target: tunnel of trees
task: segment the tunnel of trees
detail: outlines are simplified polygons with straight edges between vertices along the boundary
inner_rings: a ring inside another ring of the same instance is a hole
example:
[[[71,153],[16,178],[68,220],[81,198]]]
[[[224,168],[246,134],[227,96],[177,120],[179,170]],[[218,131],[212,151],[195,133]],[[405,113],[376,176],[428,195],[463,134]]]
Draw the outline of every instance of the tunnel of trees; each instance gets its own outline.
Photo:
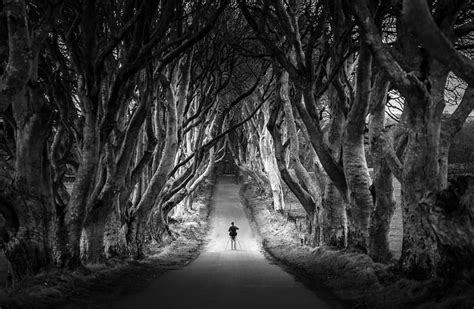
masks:
[[[306,233],[311,245],[354,249],[381,263],[390,261],[387,233],[394,210],[393,178],[400,180],[403,223],[403,248],[398,267],[407,277],[421,279],[436,277],[452,279],[474,267],[474,180],[469,177],[448,178],[448,156],[452,142],[474,108],[474,18],[473,3],[466,0],[353,0],[253,1],[90,0],[2,0],[0,22],[0,211],[3,221],[1,242],[15,282],[50,268],[73,269],[115,257],[142,259],[147,240],[174,236],[168,224],[169,214],[192,203],[194,192],[220,163],[220,172],[238,172],[272,195],[274,209],[285,212],[283,188],[290,189],[306,211]],[[114,225],[115,237],[105,237],[104,230]]]

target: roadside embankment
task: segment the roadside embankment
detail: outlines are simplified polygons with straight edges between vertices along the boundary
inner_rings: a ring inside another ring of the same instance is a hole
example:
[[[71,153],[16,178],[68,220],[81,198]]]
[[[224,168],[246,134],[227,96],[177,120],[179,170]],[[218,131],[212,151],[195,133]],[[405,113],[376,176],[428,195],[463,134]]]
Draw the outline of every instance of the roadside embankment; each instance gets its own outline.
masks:
[[[286,216],[273,210],[271,197],[262,197],[251,184],[243,184],[240,193],[243,202],[260,235],[263,248],[278,262],[291,269],[294,274],[309,285],[316,289],[326,288],[350,308],[398,308],[402,307],[411,308],[415,307],[428,308],[472,308],[474,304],[474,287],[472,282],[458,282],[448,287],[443,287],[440,280],[435,279],[422,282],[406,279],[396,272],[394,265],[386,265],[373,262],[371,258],[366,255],[348,250],[337,250],[327,247],[314,248],[307,246],[302,247],[296,226]]]
[[[209,228],[209,217],[211,210],[211,202],[214,186],[214,180],[208,180],[198,191],[194,200],[192,212],[187,212],[181,217],[170,222],[170,229],[178,235],[175,241],[158,244],[151,243],[147,251],[153,255],[139,261],[123,260],[119,259],[107,260],[105,264],[87,266],[75,271],[55,270],[38,275],[24,282],[13,290],[0,289],[0,308],[99,308],[120,296],[140,291],[147,287],[150,283],[168,270],[183,267],[196,258],[204,245]]]

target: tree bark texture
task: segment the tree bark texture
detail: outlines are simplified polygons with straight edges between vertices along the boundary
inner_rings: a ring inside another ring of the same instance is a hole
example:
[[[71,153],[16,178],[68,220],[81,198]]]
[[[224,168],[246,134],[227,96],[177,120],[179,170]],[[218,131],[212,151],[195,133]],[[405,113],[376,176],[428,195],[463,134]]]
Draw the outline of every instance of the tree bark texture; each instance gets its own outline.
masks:
[[[428,116],[425,114],[428,103],[415,99],[415,102],[409,102],[408,106],[409,110],[409,124],[408,143],[405,151],[404,162],[401,186],[402,198],[403,230],[403,242],[401,262],[402,267],[408,275],[416,279],[425,279],[436,275],[436,265],[440,262],[440,257],[435,235],[427,224],[425,219],[427,215],[426,211],[419,205],[419,201],[431,190],[436,190],[437,184],[437,163],[429,162],[428,157],[428,153],[437,152],[437,148],[430,147],[428,140],[428,127],[426,123]]]
[[[307,214],[313,218],[315,206],[313,199],[309,193],[300,184],[298,180],[288,170],[285,152],[286,152],[283,146],[281,132],[280,133],[282,120],[279,116],[280,112],[280,105],[272,107],[270,118],[266,126],[271,133],[273,141],[274,151],[279,171],[283,180],[301,203]]]
[[[370,217],[373,206],[372,196],[369,189],[371,181],[365,156],[364,142],[365,120],[370,102],[372,57],[366,45],[363,42],[360,49],[357,73],[357,87],[355,100],[349,112],[343,140],[343,161],[344,171],[349,191],[349,202],[346,209],[348,220],[348,246],[357,248],[367,253],[368,247]]]
[[[470,176],[461,176],[455,179],[451,179],[449,185],[446,189],[428,194],[420,201],[419,206],[428,214],[424,218],[424,223],[429,228],[436,237],[437,247],[439,251],[440,259],[436,266],[436,272],[449,283],[460,279],[467,280],[471,280],[474,266],[474,178]]]
[[[11,104],[16,129],[15,134],[15,172],[13,184],[2,188],[0,200],[0,211],[6,220],[7,234],[4,238],[5,244],[5,254],[10,263],[14,282],[35,274],[44,269],[53,265],[56,260],[54,249],[61,250],[55,246],[54,225],[55,206],[52,194],[52,183],[51,172],[47,163],[47,139],[51,130],[50,111],[40,90],[36,86],[27,84],[37,82],[36,70],[38,64],[33,60],[36,50],[32,50],[32,42],[29,32],[24,1],[4,1],[3,7],[8,27],[8,40],[9,54],[7,66],[0,81],[0,111],[3,115],[5,107]]]
[[[424,55],[407,29],[407,21],[409,27],[414,25],[414,14],[409,18],[402,19],[398,26],[400,46],[407,62],[413,66],[418,75],[413,72],[407,73],[389,51],[383,43],[379,32],[368,7],[368,2],[363,0],[352,3],[371,50],[378,63],[384,70],[389,79],[405,98],[406,121],[408,141],[403,156],[402,168],[394,171],[396,176],[400,169],[402,189],[403,238],[402,255],[400,261],[401,267],[409,277],[421,280],[437,276],[437,267],[442,259],[437,237],[427,222],[428,213],[419,203],[427,195],[440,190],[439,171],[439,161],[438,161],[442,105],[445,102],[437,102],[431,94],[429,81],[430,73],[430,66],[437,63],[430,58]],[[410,10],[410,5],[416,5],[425,1],[404,1],[405,9]],[[421,22],[426,23],[426,11],[420,11]],[[415,27],[418,37],[422,31],[431,31],[434,29],[418,29],[418,23]]]
[[[145,89],[141,94],[141,100],[130,121],[125,130],[124,137],[119,150],[117,156],[113,155],[109,144],[106,150],[106,179],[103,185],[97,185],[96,189],[101,190],[97,194],[93,194],[88,202],[83,225],[84,229],[81,244],[81,259],[86,263],[99,263],[103,261],[105,256],[104,232],[107,220],[111,215],[113,211],[119,208],[116,204],[121,202],[117,197],[118,192],[130,191],[125,189],[126,178],[131,177],[130,170],[134,153],[133,149],[136,147],[140,131],[143,129],[143,124],[147,116],[150,104],[151,90],[150,86]],[[150,140],[148,144],[154,144]]]
[[[323,227],[323,239],[326,244],[339,248],[343,248],[347,246],[347,215],[346,210],[347,202],[347,198],[341,195],[341,193],[328,177],[326,184],[323,202],[323,207],[326,214],[326,220],[327,224]],[[344,110],[346,102],[342,102],[333,86],[331,86],[328,91],[330,100],[329,108],[332,116],[329,122],[327,132],[324,139],[328,146],[328,149],[335,163],[336,162],[342,162],[342,143],[344,127],[346,120]]]
[[[83,97],[84,104],[92,109],[85,116],[85,122],[83,132],[82,160],[78,169],[67,208],[68,208],[65,219],[66,225],[68,228],[68,251],[63,260],[71,269],[81,265],[80,244],[82,233],[83,223],[90,194],[93,186],[99,159],[99,133],[97,121],[93,106],[98,102],[92,102],[89,98]]]
[[[391,257],[389,246],[388,235],[390,224],[394,211],[396,205],[393,194],[393,183],[394,177],[385,159],[382,145],[383,139],[382,133],[385,128],[385,114],[386,94],[388,87],[388,83],[381,80],[380,75],[374,87],[374,99],[371,101],[376,105],[372,107],[369,132],[370,144],[373,161],[373,181],[372,185],[373,195],[374,209],[371,216],[369,232],[369,254],[375,262],[386,262],[390,261]]]
[[[345,209],[346,202],[344,200],[341,196],[340,191],[336,188],[334,184],[329,181],[325,189],[324,198],[322,202],[324,210],[326,214],[325,225],[323,225],[323,236],[324,244],[338,248],[345,248],[347,245],[347,215]]]
[[[273,149],[273,141],[271,135],[266,126],[263,126],[260,139],[260,145],[259,145],[261,156],[265,170],[269,180],[272,194],[273,202],[273,208],[277,211],[284,211],[285,207],[285,202],[283,193],[283,189],[281,183],[281,178],[275,156],[272,151]],[[265,103],[263,108],[264,120],[265,125],[268,121],[270,116],[269,111],[268,103]]]
[[[166,92],[167,94],[167,112],[166,135],[165,143],[160,162],[150,181],[150,182],[139,203],[136,207],[135,215],[144,220],[154,206],[156,197],[159,195],[168,178],[168,176],[174,166],[176,157],[178,150],[178,130],[177,99],[172,88],[171,84],[168,83]]]

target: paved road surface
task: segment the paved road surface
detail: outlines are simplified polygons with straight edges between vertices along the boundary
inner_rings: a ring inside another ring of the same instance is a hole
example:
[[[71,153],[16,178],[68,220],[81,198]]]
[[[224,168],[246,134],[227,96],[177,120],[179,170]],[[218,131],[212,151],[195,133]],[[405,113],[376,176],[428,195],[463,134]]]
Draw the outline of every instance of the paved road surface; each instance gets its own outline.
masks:
[[[213,201],[214,209],[211,219],[212,226],[210,236],[210,241],[198,258],[189,265],[179,270],[171,270],[161,276],[144,291],[118,300],[115,304],[110,304],[109,308],[215,308],[283,308],[287,309],[300,308],[331,308],[328,304],[279,267],[273,264],[264,257],[252,231],[239,199],[239,186],[235,184],[232,176],[225,176],[220,178],[215,189]],[[227,230],[232,220],[240,228],[238,238],[242,249],[236,250],[230,250],[229,236]]]

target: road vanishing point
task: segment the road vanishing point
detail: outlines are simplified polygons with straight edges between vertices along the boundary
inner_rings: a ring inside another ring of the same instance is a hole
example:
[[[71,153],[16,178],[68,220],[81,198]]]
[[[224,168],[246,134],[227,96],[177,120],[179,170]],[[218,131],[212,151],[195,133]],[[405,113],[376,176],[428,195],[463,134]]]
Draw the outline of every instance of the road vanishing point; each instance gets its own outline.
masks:
[[[334,304],[334,299],[329,303],[298,281],[291,275],[265,257],[240,201],[239,194],[240,186],[234,182],[234,176],[223,176],[218,179],[212,200],[213,208],[210,219],[211,227],[208,241],[198,258],[183,268],[166,272],[144,290],[136,294],[130,294],[108,305],[107,308],[203,308],[207,309],[218,308],[283,308],[287,309],[300,308],[343,308]],[[232,220],[239,228],[237,250],[231,250],[229,241],[228,228]]]

